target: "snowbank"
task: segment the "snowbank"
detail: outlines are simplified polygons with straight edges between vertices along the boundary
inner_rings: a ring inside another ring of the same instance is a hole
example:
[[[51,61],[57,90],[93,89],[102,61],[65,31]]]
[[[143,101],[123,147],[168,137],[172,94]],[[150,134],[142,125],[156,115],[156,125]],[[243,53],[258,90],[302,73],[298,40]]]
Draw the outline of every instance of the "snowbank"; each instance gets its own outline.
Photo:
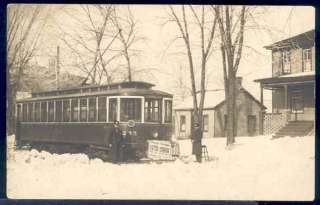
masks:
[[[54,198],[67,199],[71,198],[88,199],[100,198],[109,199],[204,199],[273,200],[312,200],[314,196],[314,136],[310,136],[295,138],[288,137],[272,140],[270,136],[261,136],[257,137],[239,137],[236,144],[230,149],[226,150],[224,138],[206,139],[204,141],[208,148],[210,160],[201,164],[194,162],[194,157],[190,156],[191,150],[191,144],[190,140],[179,141],[182,159],[165,163],[125,164],[119,165],[103,162],[99,159],[89,160],[85,154],[68,154],[58,155],[34,150],[28,151],[24,150],[14,151],[12,158],[8,160],[8,191],[8,198]]]

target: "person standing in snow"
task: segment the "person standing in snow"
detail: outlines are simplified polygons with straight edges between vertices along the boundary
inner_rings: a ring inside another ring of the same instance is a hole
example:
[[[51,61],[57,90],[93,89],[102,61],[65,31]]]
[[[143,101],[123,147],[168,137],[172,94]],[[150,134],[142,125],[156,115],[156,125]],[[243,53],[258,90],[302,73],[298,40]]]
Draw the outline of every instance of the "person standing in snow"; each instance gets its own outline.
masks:
[[[192,155],[193,153],[196,157],[197,162],[201,162],[202,160],[202,154],[201,145],[202,135],[202,131],[200,127],[199,123],[195,123],[193,133],[191,137],[192,137]]]
[[[113,163],[118,163],[120,158],[120,151],[121,147],[120,147],[122,143],[122,131],[119,125],[119,121],[115,121],[114,124],[111,134],[111,158]]]

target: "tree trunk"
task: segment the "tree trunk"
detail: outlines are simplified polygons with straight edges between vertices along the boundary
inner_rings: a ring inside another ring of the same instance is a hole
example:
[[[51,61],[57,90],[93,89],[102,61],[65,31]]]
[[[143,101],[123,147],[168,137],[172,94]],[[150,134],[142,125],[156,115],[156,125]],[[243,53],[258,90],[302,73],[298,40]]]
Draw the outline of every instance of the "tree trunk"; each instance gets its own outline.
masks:
[[[236,131],[235,122],[235,94],[236,96],[235,89],[235,78],[234,74],[230,75],[229,74],[228,83],[228,87],[227,110],[227,145],[229,145],[235,142],[235,129]]]

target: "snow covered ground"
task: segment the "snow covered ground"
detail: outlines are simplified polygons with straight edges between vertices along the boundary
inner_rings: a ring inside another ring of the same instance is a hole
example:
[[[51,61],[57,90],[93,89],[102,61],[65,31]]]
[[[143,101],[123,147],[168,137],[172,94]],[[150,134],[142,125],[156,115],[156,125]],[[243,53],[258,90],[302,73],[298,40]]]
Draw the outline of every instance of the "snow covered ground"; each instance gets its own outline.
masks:
[[[21,150],[17,151],[13,150],[13,136],[9,136],[8,149],[7,193],[9,198],[51,198],[68,199],[72,198],[85,199],[175,199],[248,200],[314,200],[314,169],[315,143],[314,136],[299,137],[293,138],[288,137],[271,140],[271,136],[241,137],[236,138],[237,143],[230,149],[225,148],[225,138],[205,139],[203,143],[207,145],[211,160],[200,164],[193,161],[191,154],[191,144],[189,140],[179,141],[182,155],[190,155],[182,160],[178,159],[174,162],[142,164],[127,164],[119,165],[103,162],[99,159],[89,160],[85,154],[67,154],[59,155],[43,152]]]

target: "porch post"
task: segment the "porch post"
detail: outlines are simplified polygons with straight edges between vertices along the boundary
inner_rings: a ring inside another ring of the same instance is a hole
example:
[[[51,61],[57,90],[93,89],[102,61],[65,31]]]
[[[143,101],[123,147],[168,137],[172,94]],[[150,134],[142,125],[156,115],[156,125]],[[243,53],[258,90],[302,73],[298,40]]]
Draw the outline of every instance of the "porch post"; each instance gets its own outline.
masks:
[[[261,107],[259,115],[260,122],[259,123],[259,134],[262,135],[263,135],[264,131],[264,111]],[[260,102],[263,106],[264,105],[263,92],[264,87],[262,83],[260,83]]]
[[[284,105],[285,111],[286,121],[290,120],[289,119],[289,115],[288,100],[288,86],[286,83],[284,86]]]

